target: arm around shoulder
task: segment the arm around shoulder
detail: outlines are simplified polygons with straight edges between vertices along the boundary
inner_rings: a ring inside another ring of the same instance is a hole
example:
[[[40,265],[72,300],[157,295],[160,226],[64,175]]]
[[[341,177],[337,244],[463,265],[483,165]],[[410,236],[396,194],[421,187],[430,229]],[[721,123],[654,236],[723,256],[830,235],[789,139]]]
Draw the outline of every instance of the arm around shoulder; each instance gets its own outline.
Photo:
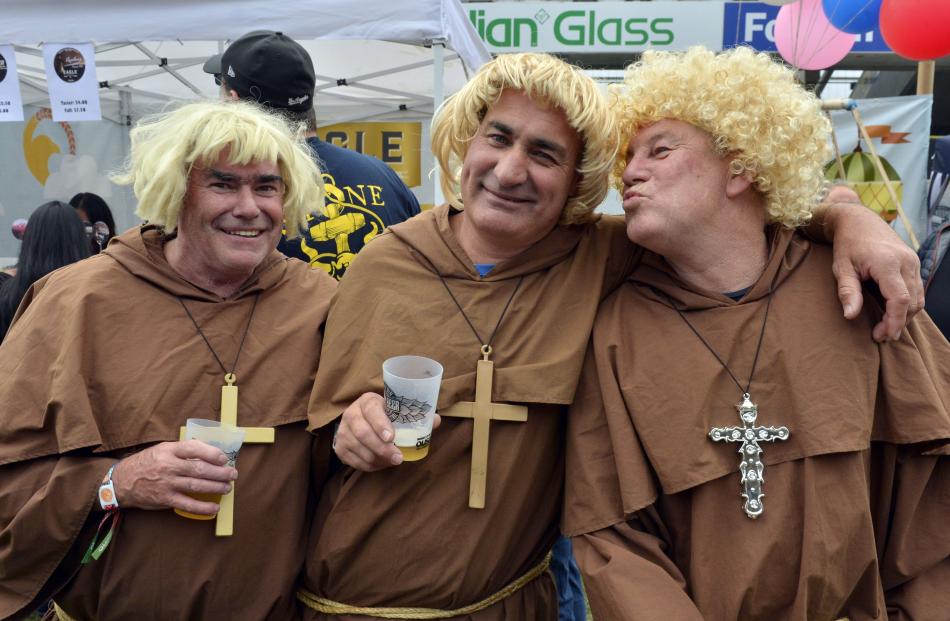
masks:
[[[893,340],[899,337],[901,330],[924,305],[924,292],[920,274],[920,263],[914,251],[875,213],[861,204],[853,191],[843,186],[834,186],[824,201],[815,212],[812,222],[805,232],[818,241],[833,244],[834,261],[833,270],[838,281],[838,293],[846,318],[853,319],[860,311],[863,303],[861,280],[874,280],[886,302],[886,313],[873,330],[873,338],[878,341]]]

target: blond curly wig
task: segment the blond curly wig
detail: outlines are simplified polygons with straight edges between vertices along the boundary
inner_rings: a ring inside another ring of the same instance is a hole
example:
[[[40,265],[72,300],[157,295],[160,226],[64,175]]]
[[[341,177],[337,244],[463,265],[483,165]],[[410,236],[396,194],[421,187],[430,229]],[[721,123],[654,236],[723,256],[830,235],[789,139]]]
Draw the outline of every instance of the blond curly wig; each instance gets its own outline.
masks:
[[[438,111],[432,125],[432,150],[441,171],[441,186],[447,201],[459,208],[463,207],[459,184],[461,168],[469,146],[488,110],[499,99],[504,89],[519,90],[535,100],[563,111],[567,121],[581,137],[582,149],[576,170],[583,176],[574,195],[569,199],[561,215],[560,224],[577,224],[590,221],[594,210],[605,196],[618,142],[616,126],[605,99],[592,79],[576,68],[550,55],[537,53],[501,54],[484,65],[474,77],[457,93],[445,101]]]
[[[828,144],[830,123],[821,110],[819,100],[797,82],[792,71],[766,55],[741,46],[718,54],[701,47],[693,47],[683,53],[646,51],[640,61],[627,68],[624,83],[610,87],[611,107],[616,116],[623,139],[628,140],[642,127],[663,119],[682,120],[711,134],[717,152],[732,157],[731,169],[734,174],[748,174],[764,199],[769,221],[793,227],[806,223],[824,193],[823,166],[830,156]],[[619,149],[613,170],[613,181],[621,187],[620,177],[625,166],[625,149]]]
[[[299,131],[290,128],[283,119],[253,103],[244,101],[190,103],[174,110],[144,118],[130,131],[131,153],[124,169],[111,177],[115,183],[131,186],[138,202],[137,215],[170,231],[176,228],[190,173],[194,166],[214,163],[227,148],[229,164],[243,165],[253,162],[276,162],[287,189],[283,198],[283,215],[289,235],[306,226],[308,213],[323,210],[323,185],[320,171]]]

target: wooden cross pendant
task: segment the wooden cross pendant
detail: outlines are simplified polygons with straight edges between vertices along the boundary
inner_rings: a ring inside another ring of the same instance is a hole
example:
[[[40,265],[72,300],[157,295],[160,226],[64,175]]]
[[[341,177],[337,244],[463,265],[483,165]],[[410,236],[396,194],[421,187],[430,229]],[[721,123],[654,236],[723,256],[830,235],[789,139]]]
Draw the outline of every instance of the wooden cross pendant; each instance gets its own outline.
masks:
[[[740,442],[738,452],[742,457],[740,464],[741,480],[743,487],[742,496],[746,499],[744,509],[749,518],[755,519],[764,511],[762,499],[764,492],[762,491],[764,466],[761,460],[762,449],[757,442],[766,441],[787,440],[790,434],[787,427],[756,427],[757,406],[751,402],[750,395],[745,393],[742,404],[737,406],[743,427],[712,428],[708,435],[713,441]]]
[[[222,386],[220,417],[220,422],[237,427],[238,388],[235,384],[236,378],[233,373],[229,373],[224,376],[226,384]],[[216,520],[215,536],[233,536],[233,522],[235,485],[228,494],[222,496]],[[243,444],[254,443],[275,443],[275,432],[273,428],[263,427],[248,427],[242,428],[245,433]],[[181,426],[180,433],[180,439],[184,439],[186,428]]]
[[[528,407],[495,403],[491,401],[492,396],[493,362],[489,359],[492,349],[488,344],[481,347],[482,359],[477,362],[475,398],[475,402],[460,402],[439,413],[444,416],[474,419],[471,472],[469,496],[469,507],[480,509],[485,507],[490,421],[495,420],[521,422],[527,422]]]

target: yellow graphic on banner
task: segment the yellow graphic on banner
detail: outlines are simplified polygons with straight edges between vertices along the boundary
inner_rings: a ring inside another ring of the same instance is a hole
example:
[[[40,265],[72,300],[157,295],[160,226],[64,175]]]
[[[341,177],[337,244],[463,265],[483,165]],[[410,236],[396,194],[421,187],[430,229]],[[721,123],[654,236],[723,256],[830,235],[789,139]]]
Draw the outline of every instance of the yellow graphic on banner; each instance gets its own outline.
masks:
[[[51,137],[43,133],[36,134],[36,130],[43,120],[52,120],[51,109],[42,107],[25,125],[22,139],[24,157],[29,171],[41,185],[45,185],[50,174],[49,167],[49,160],[52,155],[61,153],[61,148]],[[69,154],[76,155],[76,143],[75,136],[69,124],[63,121],[59,123],[67,139]]]
[[[326,142],[345,148],[378,158],[395,171],[408,188],[421,185],[421,140],[422,128],[420,122],[405,122],[403,123],[353,123],[339,124],[322,127],[317,130],[318,137]]]

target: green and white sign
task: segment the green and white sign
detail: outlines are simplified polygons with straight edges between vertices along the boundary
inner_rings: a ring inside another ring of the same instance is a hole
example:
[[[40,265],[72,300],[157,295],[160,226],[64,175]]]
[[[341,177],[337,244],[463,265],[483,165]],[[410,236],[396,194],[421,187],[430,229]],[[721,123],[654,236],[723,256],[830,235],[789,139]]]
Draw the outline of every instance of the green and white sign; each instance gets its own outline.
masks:
[[[680,2],[515,2],[463,3],[464,7],[476,31],[492,52],[535,51],[573,53],[598,53],[637,52],[650,48],[670,50],[683,50],[692,45],[704,45],[712,49],[721,49],[723,32],[723,2],[684,1]]]

